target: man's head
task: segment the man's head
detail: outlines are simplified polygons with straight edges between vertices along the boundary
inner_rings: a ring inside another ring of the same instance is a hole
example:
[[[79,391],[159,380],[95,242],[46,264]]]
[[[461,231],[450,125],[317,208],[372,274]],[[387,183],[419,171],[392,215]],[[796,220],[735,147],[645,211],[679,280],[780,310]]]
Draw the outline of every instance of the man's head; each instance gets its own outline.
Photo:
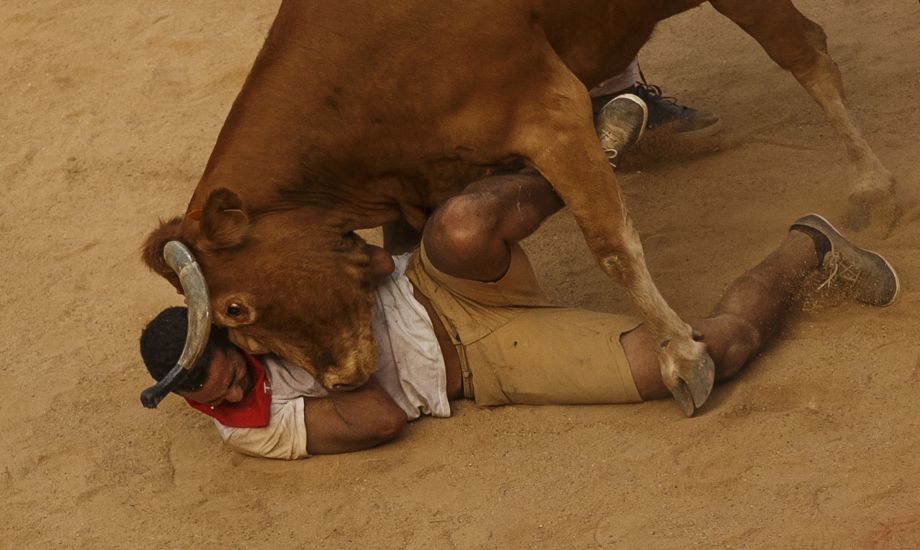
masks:
[[[226,329],[219,327],[212,327],[210,338],[201,357],[184,381],[174,388],[175,393],[198,402],[216,406],[223,401],[239,402],[252,386],[244,355],[228,340]],[[185,341],[188,326],[187,309],[183,307],[171,307],[158,314],[143,330],[140,340],[140,350],[144,363],[152,377],[158,381],[164,378],[180,357]]]

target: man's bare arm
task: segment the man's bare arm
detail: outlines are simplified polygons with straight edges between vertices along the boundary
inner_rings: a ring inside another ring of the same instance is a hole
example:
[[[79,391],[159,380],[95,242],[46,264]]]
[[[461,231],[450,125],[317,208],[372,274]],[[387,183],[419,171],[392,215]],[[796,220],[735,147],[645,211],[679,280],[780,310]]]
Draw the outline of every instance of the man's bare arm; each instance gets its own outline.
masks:
[[[355,391],[343,393],[335,393],[323,398],[304,398],[304,413],[307,432],[307,449],[312,454],[332,454],[348,452],[369,448],[393,439],[400,433],[407,423],[407,416],[378,383],[371,378],[365,385]]]

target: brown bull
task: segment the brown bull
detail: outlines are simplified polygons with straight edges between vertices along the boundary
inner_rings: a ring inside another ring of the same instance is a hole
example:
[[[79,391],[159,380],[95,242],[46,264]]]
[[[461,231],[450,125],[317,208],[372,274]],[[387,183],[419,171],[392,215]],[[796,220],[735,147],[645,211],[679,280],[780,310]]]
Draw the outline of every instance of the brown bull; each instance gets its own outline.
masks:
[[[674,393],[698,407],[707,395],[712,373],[702,344],[693,340],[690,329],[664,301],[648,273],[639,239],[625,208],[617,183],[593,128],[588,89],[625,68],[660,20],[703,3],[698,0],[417,0],[320,2],[285,0],[253,68],[226,121],[204,173],[185,214],[162,225],[149,236],[144,255],[149,267],[178,283],[160,254],[169,239],[185,242],[197,258],[210,289],[215,322],[230,327],[236,341],[252,352],[274,351],[308,370],[329,388],[363,384],[376,365],[370,325],[371,288],[366,276],[367,246],[352,231],[401,221],[419,230],[431,209],[472,181],[492,172],[530,168],[544,175],[569,207],[603,270],[623,284],[661,345],[662,376]],[[844,106],[839,72],[827,53],[824,32],[786,1],[712,0],[713,5],[755,38],[778,64],[791,71],[823,109],[843,137],[856,171],[855,200],[876,202],[892,194],[892,180],[863,139]]]

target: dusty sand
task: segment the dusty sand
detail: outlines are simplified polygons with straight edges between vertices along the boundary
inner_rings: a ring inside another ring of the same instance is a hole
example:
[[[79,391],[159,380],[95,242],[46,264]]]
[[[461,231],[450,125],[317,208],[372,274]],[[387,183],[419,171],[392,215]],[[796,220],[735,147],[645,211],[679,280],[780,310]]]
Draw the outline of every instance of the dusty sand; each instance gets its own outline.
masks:
[[[670,400],[631,406],[481,409],[461,403],[452,419],[417,421],[398,442],[365,452],[287,463],[247,458],[222,447],[210,421],[171,397],[156,412],[141,409],[137,393],[149,382],[138,358],[136,339],[145,320],[177,298],[165,282],[145,271],[136,251],[157,218],[183,211],[220,128],[277,8],[277,0],[117,2],[5,0],[0,8],[0,229],[3,264],[1,344],[10,353],[0,381],[0,547],[206,547],[579,548],[833,547],[904,548],[920,546],[920,343],[918,217],[906,217],[886,240],[864,237],[900,269],[905,290],[899,303],[883,311],[844,304],[795,315],[779,341],[735,382],[717,389],[704,415],[686,421]],[[747,36],[707,6],[663,24],[641,58],[647,75],[674,96],[722,114],[726,128],[703,152],[648,156],[622,179],[654,274],[665,296],[684,316],[703,315],[729,281],[772,248],[793,218],[812,209],[839,217],[850,178],[843,149],[811,100]],[[825,26],[852,104],[878,154],[905,187],[919,183],[920,11],[916,2],[801,0],[800,7]],[[595,266],[569,214],[560,213],[527,243],[548,291],[560,302],[609,310],[629,308],[622,294]]]

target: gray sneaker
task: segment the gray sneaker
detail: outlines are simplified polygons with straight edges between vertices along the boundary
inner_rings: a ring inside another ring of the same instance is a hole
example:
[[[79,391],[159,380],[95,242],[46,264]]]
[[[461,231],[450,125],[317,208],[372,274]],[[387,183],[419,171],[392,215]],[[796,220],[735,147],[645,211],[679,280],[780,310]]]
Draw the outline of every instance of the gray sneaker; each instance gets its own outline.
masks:
[[[822,269],[827,275],[827,279],[818,287],[821,289],[842,282],[859,302],[874,306],[887,306],[895,301],[900,291],[900,285],[897,273],[885,258],[875,252],[858,247],[841,234],[828,220],[817,214],[810,214],[796,220],[789,229],[804,229],[809,234],[811,229],[828,239],[829,249],[823,260]]]
[[[600,109],[595,117],[595,127],[602,146],[611,165],[615,168],[622,160],[624,151],[636,143],[644,133],[648,118],[648,109],[644,101],[634,94],[622,94],[613,98]]]
[[[638,96],[646,103],[649,113],[646,124],[650,134],[666,132],[671,137],[691,141],[712,136],[719,132],[722,126],[721,118],[716,114],[693,108],[678,102],[676,98],[663,95],[661,88],[655,85],[648,84],[643,81],[616,93],[616,95],[629,93]],[[602,95],[591,99],[596,112],[611,95]]]

